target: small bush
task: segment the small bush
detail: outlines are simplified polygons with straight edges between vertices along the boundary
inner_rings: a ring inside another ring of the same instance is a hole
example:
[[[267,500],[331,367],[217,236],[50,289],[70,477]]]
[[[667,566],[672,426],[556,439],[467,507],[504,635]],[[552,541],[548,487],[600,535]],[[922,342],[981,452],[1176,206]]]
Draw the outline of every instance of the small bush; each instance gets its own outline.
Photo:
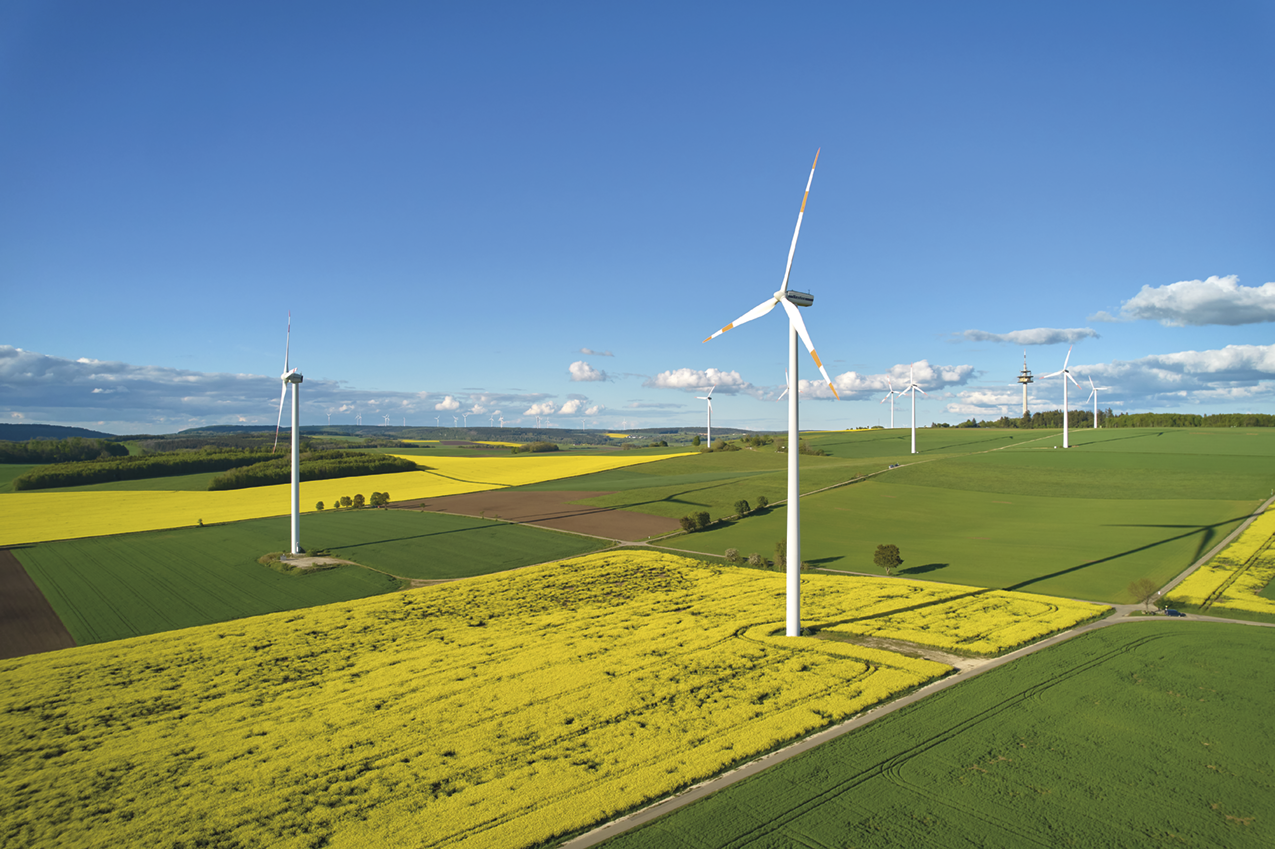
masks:
[[[727,548],[725,554],[725,558],[729,564],[738,564],[740,561],[740,555],[737,549],[733,548]]]
[[[749,566],[760,567],[765,563],[759,553],[754,552],[749,555],[747,561]]]

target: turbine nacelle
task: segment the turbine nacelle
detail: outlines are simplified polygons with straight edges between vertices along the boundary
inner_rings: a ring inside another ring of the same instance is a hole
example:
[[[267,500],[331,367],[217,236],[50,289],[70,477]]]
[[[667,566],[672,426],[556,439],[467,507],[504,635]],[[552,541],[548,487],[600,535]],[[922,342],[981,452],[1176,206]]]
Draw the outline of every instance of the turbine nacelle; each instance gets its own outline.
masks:
[[[787,300],[797,306],[802,307],[807,307],[812,306],[814,299],[812,294],[800,292],[793,290],[788,290],[785,292],[776,292],[775,296],[777,300],[782,298]]]

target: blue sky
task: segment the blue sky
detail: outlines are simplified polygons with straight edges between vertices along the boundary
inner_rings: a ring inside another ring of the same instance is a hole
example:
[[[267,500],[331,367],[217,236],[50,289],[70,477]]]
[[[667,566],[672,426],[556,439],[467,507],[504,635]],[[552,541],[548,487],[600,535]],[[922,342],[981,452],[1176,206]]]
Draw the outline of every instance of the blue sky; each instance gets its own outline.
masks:
[[[790,285],[817,298],[802,316],[844,400],[834,401],[808,357],[801,362],[803,428],[890,424],[884,389],[916,363],[919,424],[1019,413],[1023,353],[1038,376],[1059,369],[1072,343],[1071,371],[1106,388],[1099,400],[1117,410],[1275,411],[1275,157],[1274,5],[1267,3],[474,3],[18,2],[0,5],[0,421],[73,424],[117,432],[170,432],[202,424],[275,422],[288,312],[292,314],[292,363],[304,373],[302,422],[448,424],[453,415],[569,427],[648,427],[702,422],[704,388],[715,382],[715,425],[780,430],[787,332],[781,310],[701,342],[777,290],[813,155],[821,148]],[[1058,378],[1033,384],[1033,410],[1061,406]]]

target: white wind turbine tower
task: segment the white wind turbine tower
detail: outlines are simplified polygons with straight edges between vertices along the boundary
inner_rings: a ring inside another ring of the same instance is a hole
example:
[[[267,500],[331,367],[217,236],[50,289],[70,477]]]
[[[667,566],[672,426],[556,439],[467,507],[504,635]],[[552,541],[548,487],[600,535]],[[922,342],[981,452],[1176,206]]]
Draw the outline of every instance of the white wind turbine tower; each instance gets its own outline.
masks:
[[[464,425],[467,429],[467,418],[469,413],[463,413],[462,416],[464,423]]]
[[[454,428],[460,427],[459,426],[459,417],[455,416],[453,416],[454,424]]]
[[[911,454],[918,454],[916,446],[916,392],[929,396],[923,391],[915,381],[914,376],[914,365],[910,365],[909,374],[909,386],[898,394],[902,395],[912,393],[911,432]]]
[[[361,426],[361,413],[357,413],[359,414],[356,414],[356,424],[360,426]]]
[[[304,380],[298,369],[289,367],[290,347],[290,312],[288,318],[287,338],[285,346],[285,369],[281,377],[281,393],[275,441],[276,450],[288,384],[292,385],[291,434],[291,544],[290,553],[295,555],[302,553],[299,538],[300,491],[299,468],[299,386]]]
[[[1069,349],[1064,362],[1064,367],[1059,371],[1042,376],[1042,379],[1063,375],[1064,400],[1063,407],[1063,445],[1064,449],[1069,447],[1068,397],[1068,390],[1067,381],[1069,380],[1079,388],[1081,388],[1079,384],[1071,374],[1068,368],[1069,358],[1072,351],[1072,345]]]
[[[895,397],[905,394],[904,391],[894,390],[890,379],[887,375],[887,381],[889,389],[887,395],[879,403],[883,403],[888,400],[891,404],[891,429],[895,428],[895,405],[894,401]]]
[[[1093,428],[1096,429],[1099,427],[1098,422],[1098,391],[1107,391],[1109,387],[1097,387],[1094,385],[1091,377],[1087,378],[1091,386],[1091,395],[1086,400],[1092,399],[1094,403],[1093,420]]]
[[[739,325],[767,314],[780,303],[788,315],[789,333],[789,401],[788,472],[787,521],[787,603],[786,636],[800,636],[800,577],[801,555],[800,530],[800,503],[798,379],[799,340],[804,343],[834,395],[839,401],[839,396],[818,356],[797,307],[813,304],[813,295],[790,290],[788,286],[797,242],[819,153],[817,151],[794,230],[781,287],[768,299],[709,337],[706,342]]]
[[[711,433],[712,411],[712,404],[711,397],[715,388],[715,384],[708,392],[707,396],[696,396],[698,400],[705,400],[707,403],[707,442],[710,448],[712,447]]]

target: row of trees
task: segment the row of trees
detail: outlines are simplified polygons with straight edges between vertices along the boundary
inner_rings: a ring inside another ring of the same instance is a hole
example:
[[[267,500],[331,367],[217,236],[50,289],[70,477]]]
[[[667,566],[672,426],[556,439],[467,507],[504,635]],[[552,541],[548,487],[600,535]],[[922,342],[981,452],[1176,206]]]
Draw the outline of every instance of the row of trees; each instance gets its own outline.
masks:
[[[229,470],[262,462],[264,451],[231,449],[132,456],[112,456],[101,459],[47,465],[32,469],[14,480],[13,487],[16,491],[72,486]]]
[[[361,493],[353,496],[343,496],[333,501],[333,509],[348,508],[361,508],[365,506],[382,507],[389,505],[390,497],[387,492],[373,492],[370,498],[366,500]],[[316,504],[316,509],[320,511],[325,510],[325,502],[319,500]]]
[[[1225,428],[1238,427],[1275,427],[1275,415],[1250,413],[1239,414],[1135,413],[1115,413],[1109,408],[1097,412],[1098,426],[1105,428],[1211,427]],[[1003,416],[994,420],[980,420],[971,418],[954,426],[960,428],[1061,429],[1063,424],[1062,410],[1047,410],[1020,417]],[[1094,422],[1093,410],[1074,409],[1068,411],[1067,421],[1070,428],[1091,428]],[[948,427],[947,423],[934,423],[930,427]]]
[[[129,454],[128,448],[121,443],[100,439],[85,439],[78,436],[63,440],[37,439],[20,442],[0,441],[0,463],[12,464],[23,463],[37,463],[44,464],[94,460],[101,458],[123,457]]]
[[[346,451],[320,451],[302,455],[300,466],[300,479],[308,481],[412,471],[425,468],[410,460],[392,455]],[[291,459],[287,455],[253,465],[233,469],[213,479],[208,486],[210,492],[291,482]]]
[[[544,441],[531,442],[533,443],[517,445],[511,447],[511,453],[515,454],[524,453],[535,453],[556,452],[560,450],[559,446],[555,443]]]

